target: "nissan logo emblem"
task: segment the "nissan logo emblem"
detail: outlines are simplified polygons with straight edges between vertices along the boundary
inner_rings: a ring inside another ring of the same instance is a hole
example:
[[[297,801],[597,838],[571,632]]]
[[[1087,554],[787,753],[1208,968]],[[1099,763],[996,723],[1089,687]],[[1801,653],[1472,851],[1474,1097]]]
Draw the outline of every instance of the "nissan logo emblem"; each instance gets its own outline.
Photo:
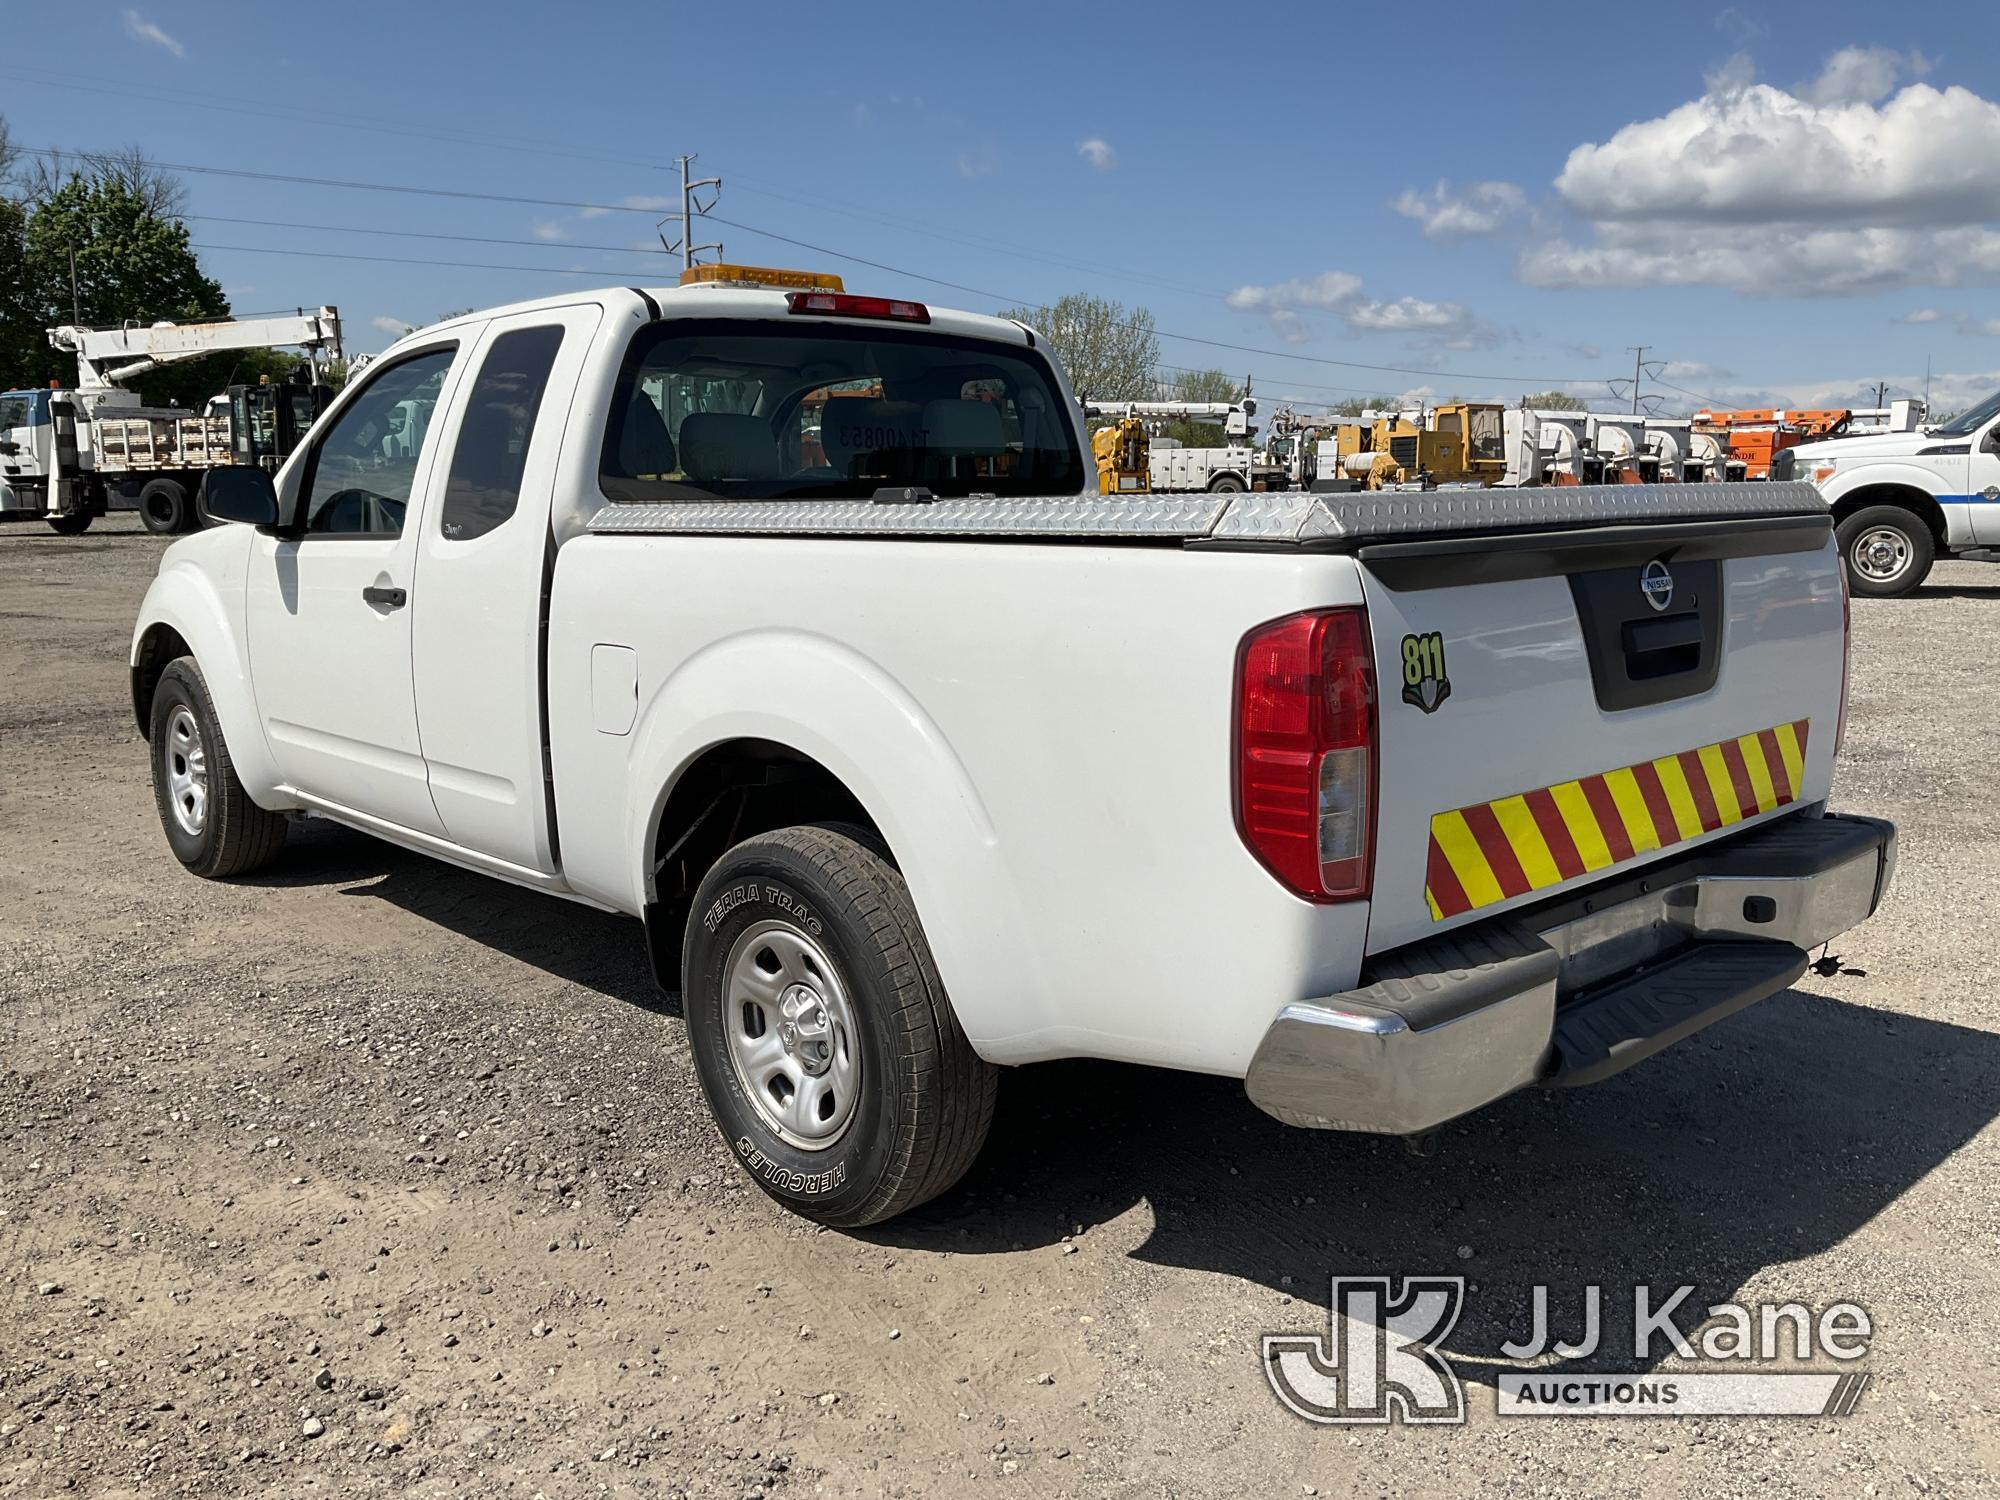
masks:
[[[1664,612],[1670,605],[1674,591],[1674,582],[1670,572],[1663,562],[1655,560],[1645,565],[1641,573],[1640,588],[1648,604],[1657,612]]]

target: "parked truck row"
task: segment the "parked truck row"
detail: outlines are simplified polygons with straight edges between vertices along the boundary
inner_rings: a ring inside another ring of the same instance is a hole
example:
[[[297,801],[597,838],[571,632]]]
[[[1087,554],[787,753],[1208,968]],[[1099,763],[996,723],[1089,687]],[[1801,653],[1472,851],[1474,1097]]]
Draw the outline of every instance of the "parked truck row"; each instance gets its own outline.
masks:
[[[1524,486],[1436,492],[1098,494],[1081,410],[1044,338],[1016,322],[846,291],[836,277],[582,292],[460,317],[404,337],[351,382],[283,465],[210,469],[201,504],[217,523],[169,546],[131,637],[131,688],[167,845],[192,873],[225,879],[279,858],[290,819],[322,816],[507,882],[639,918],[659,984],[680,993],[699,1086],[741,1168],[778,1202],[830,1225],[877,1223],[949,1188],[981,1149],[1001,1067],[1082,1055],[1239,1078],[1256,1106],[1296,1126],[1415,1137],[1518,1089],[1592,1084],[1789,985],[1817,946],[1875,911],[1895,865],[1894,828],[1828,809],[1846,702],[1846,598],[1826,504],[1804,483]]]

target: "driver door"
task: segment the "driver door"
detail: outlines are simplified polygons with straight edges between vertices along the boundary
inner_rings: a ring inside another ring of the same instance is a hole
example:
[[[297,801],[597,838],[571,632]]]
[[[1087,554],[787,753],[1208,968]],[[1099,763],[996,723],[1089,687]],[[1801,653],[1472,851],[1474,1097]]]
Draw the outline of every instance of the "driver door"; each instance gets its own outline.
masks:
[[[365,386],[338,407],[301,456],[296,492],[304,533],[282,538],[259,532],[251,552],[247,590],[249,650],[254,687],[271,752],[287,785],[306,799],[432,836],[446,835],[429,791],[415,712],[410,605],[420,522],[436,468],[431,420],[450,398],[460,345],[446,341],[410,352],[367,374]]]

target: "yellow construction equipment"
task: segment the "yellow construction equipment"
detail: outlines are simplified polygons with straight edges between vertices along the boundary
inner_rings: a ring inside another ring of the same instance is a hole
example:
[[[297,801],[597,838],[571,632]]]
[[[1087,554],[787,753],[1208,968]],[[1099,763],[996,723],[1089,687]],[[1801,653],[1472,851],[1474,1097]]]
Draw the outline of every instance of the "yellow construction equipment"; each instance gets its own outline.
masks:
[[[1452,402],[1421,412],[1407,412],[1378,417],[1371,427],[1341,425],[1334,433],[1341,475],[1373,489],[1421,485],[1497,484],[1507,469],[1503,425],[1503,409],[1499,404]]]
[[[1097,429],[1092,436],[1092,448],[1098,475],[1098,493],[1104,494],[1149,492],[1151,488],[1148,433],[1140,417],[1128,414]]]

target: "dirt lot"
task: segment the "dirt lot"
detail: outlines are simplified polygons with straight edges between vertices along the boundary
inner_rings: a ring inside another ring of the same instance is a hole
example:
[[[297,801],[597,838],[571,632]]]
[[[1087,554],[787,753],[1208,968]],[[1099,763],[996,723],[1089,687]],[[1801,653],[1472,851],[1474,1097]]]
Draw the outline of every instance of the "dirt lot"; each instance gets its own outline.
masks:
[[[645,972],[638,927],[437,865],[323,823],[300,828],[274,873],[236,886],[185,877],[160,836],[129,708],[123,651],[161,545],[124,518],[75,540],[16,525],[0,542],[0,1492],[21,1494],[824,1495],[1592,1495],[1610,1492],[1887,1496],[1990,1493],[1999,1471],[2000,1007],[1992,991],[2000,913],[1991,642],[2000,637],[2000,570],[1948,565],[1916,600],[1857,605],[1854,715],[1837,800],[1902,824],[1901,881],[1886,912],[1839,947],[1854,974],[1816,978],[1595,1091],[1522,1095],[1452,1129],[1435,1160],[1413,1161],[1396,1144],[1283,1130],[1221,1081],[1078,1063],[1010,1074],[994,1139],[965,1185],[907,1220],[861,1235],[814,1231],[746,1187],[702,1112],[676,1010]],[[1572,1324],[1582,1285],[1696,1284],[1699,1299],[1858,1300],[1875,1315],[1871,1389],[1848,1419],[1513,1421],[1494,1416],[1491,1361],[1544,1281]],[[1259,1369],[1260,1333],[1323,1326],[1329,1273],[1465,1273],[1478,1289],[1449,1346],[1476,1381],[1465,1429],[1317,1429],[1281,1411]]]

